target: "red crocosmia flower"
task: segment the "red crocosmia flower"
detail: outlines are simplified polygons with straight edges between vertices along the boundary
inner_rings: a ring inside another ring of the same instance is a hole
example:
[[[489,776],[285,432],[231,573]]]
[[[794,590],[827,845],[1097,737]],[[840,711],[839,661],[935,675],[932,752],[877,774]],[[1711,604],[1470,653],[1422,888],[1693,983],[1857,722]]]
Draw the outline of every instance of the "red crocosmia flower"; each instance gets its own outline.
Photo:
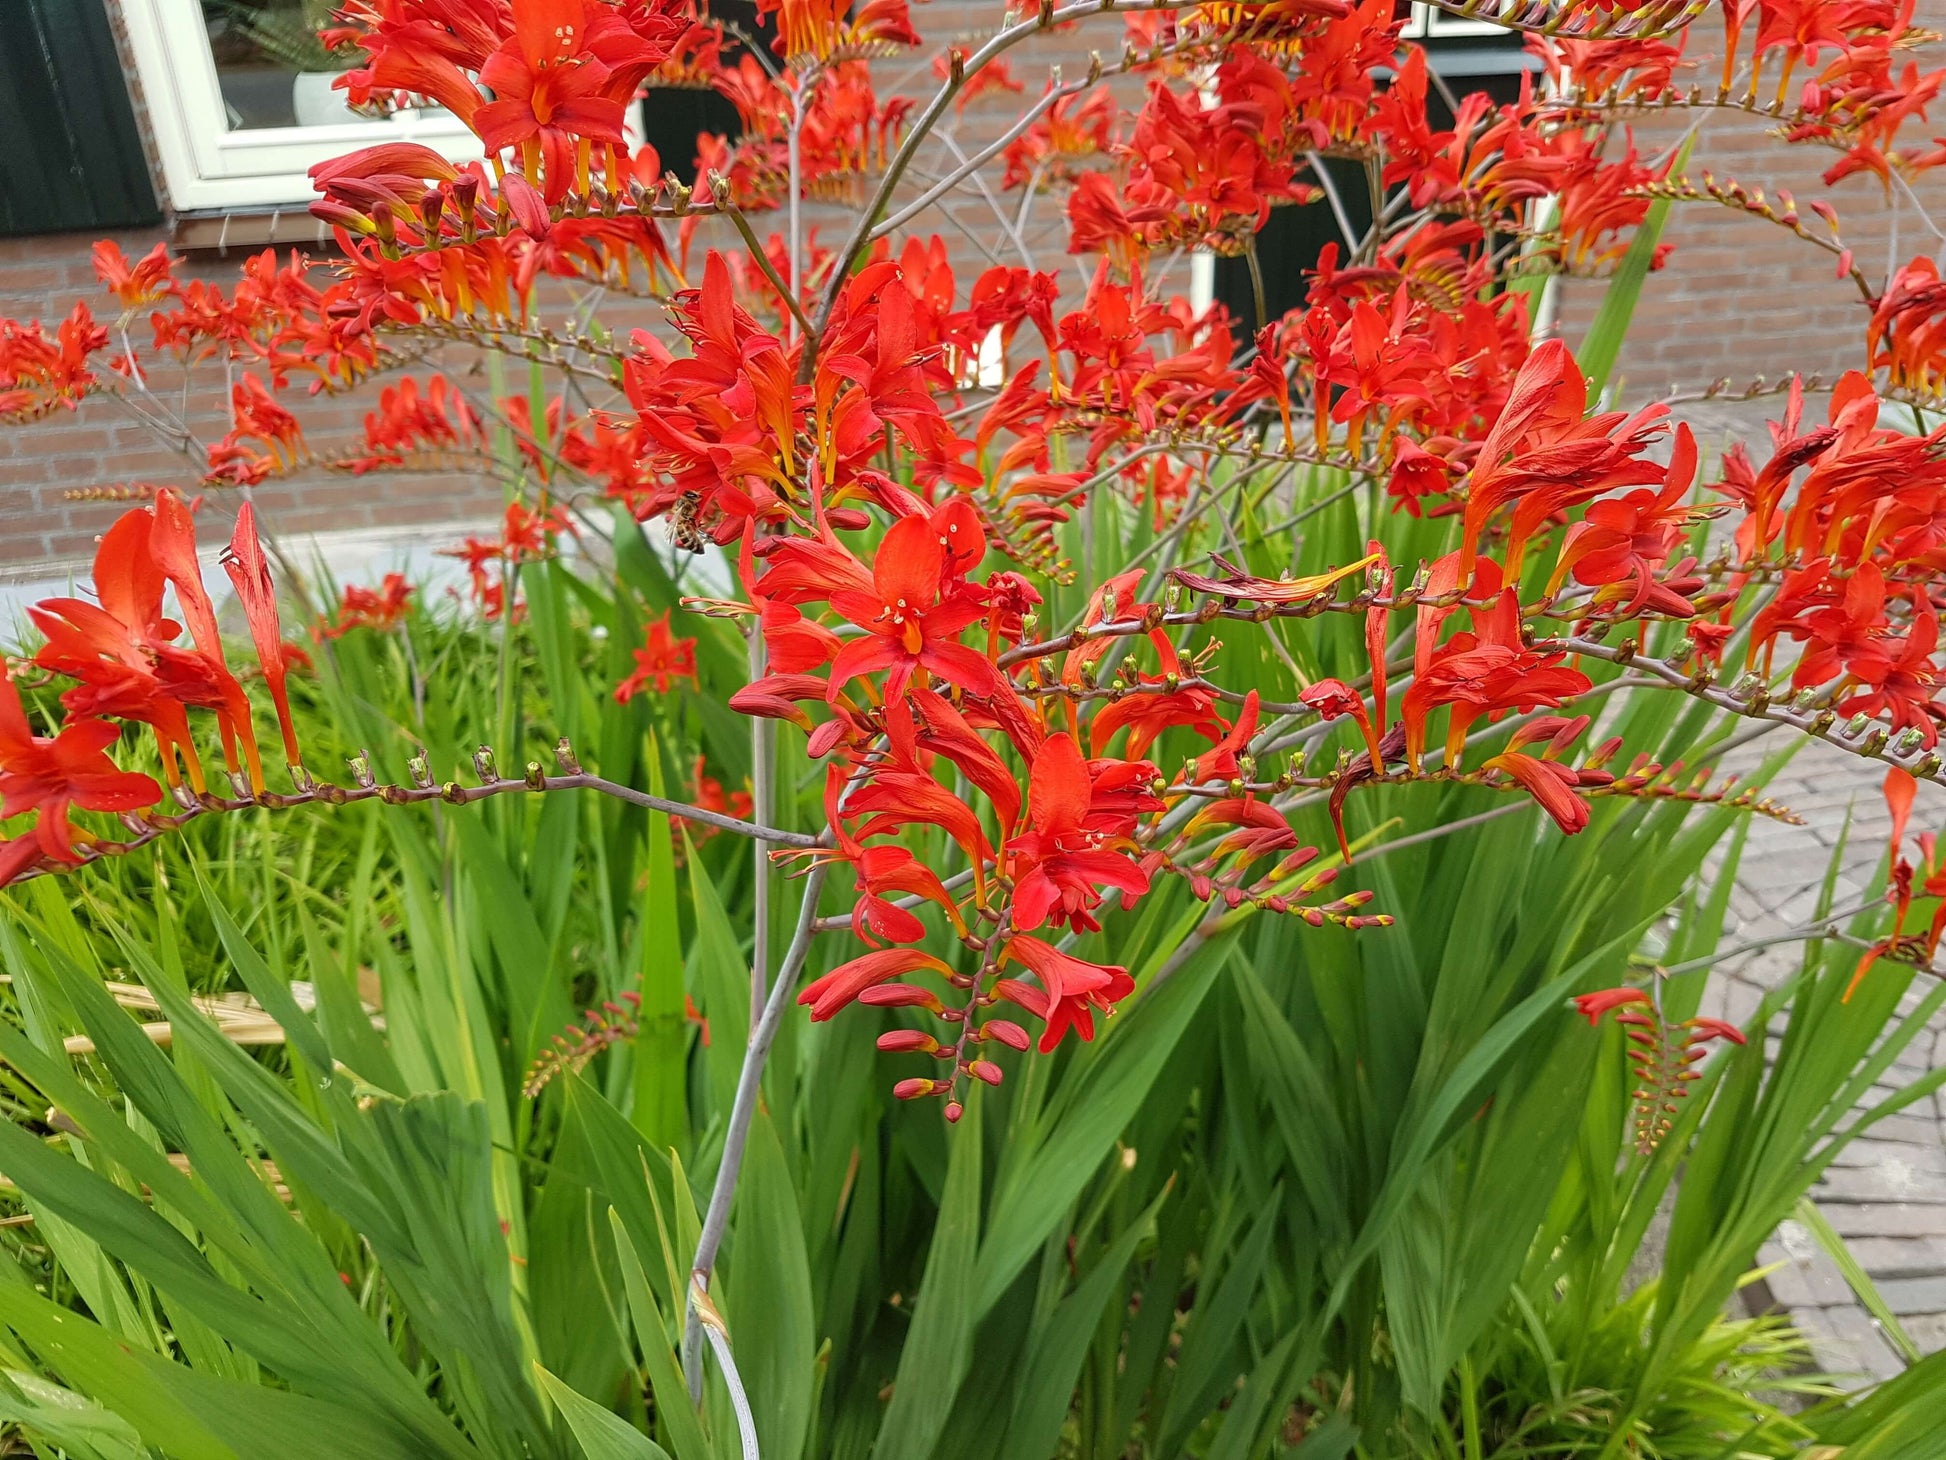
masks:
[[[1125,967],[1097,965],[1078,959],[1037,938],[1017,935],[1009,941],[1001,964],[1020,963],[1039,979],[1040,988],[1012,979],[1001,979],[994,991],[1044,1020],[1045,1030],[1038,1046],[1042,1053],[1052,1052],[1071,1027],[1077,1030],[1084,1041],[1093,1040],[1093,1011],[1112,1013],[1114,1006],[1134,991],[1135,983]]]
[[[101,539],[93,569],[98,604],[75,598],[46,599],[28,608],[29,616],[48,641],[34,658],[38,666],[80,681],[61,696],[64,708],[75,717],[113,716],[150,725],[157,736],[165,774],[172,785],[179,781],[178,755],[196,793],[204,791],[203,773],[190,733],[186,707],[220,708],[229,702],[226,670],[198,650],[175,644],[181,627],[161,615],[165,576],[149,548],[154,518],[147,508],[124,513]]]
[[[312,165],[307,172],[316,190],[331,200],[349,201],[338,185],[348,182],[367,186],[351,190],[361,203],[375,197],[403,208],[417,202],[429,183],[454,183],[460,178],[457,168],[444,156],[421,143],[389,142],[359,150]],[[464,121],[472,115],[470,108],[459,113]]]
[[[152,303],[170,292],[174,286],[171,271],[173,263],[165,243],[159,243],[139,262],[131,264],[118,245],[111,240],[101,240],[93,246],[92,261],[96,276],[127,310],[133,310]]]
[[[596,52],[597,27],[614,18],[610,9],[579,0],[512,0],[513,34],[480,66],[479,80],[496,98],[479,106],[472,122],[489,154],[519,148],[530,180],[540,177],[544,160],[545,189],[550,202],[563,197],[575,179],[574,143],[585,138],[622,146],[625,98],[609,95],[613,70]]]
[[[1901,859],[1903,843],[1916,797],[1917,780],[1911,773],[1895,766],[1888,770],[1882,789],[1891,819],[1889,843],[1889,856],[1894,864]]]
[[[214,608],[203,583],[197,556],[194,525],[189,506],[171,489],[156,492],[148,547],[165,578],[174,589],[196,649],[205,662],[217,690],[217,699],[210,707],[215,710],[226,763],[231,772],[238,772],[237,742],[240,738],[252,785],[260,789],[264,783],[248,698],[225,664]]]
[[[885,719],[887,733],[904,761],[917,764],[920,750],[944,756],[995,805],[1003,835],[1012,834],[1022,805],[1019,787],[1011,770],[977,732],[970,720],[946,699],[930,690],[915,689],[901,702],[887,708]]]
[[[1140,817],[1165,810],[1165,802],[1154,792],[1160,776],[1155,765],[1147,761],[1104,759],[1088,763],[1092,784],[1088,813],[1083,823],[1084,831],[1111,838],[1127,838],[1133,835]]]
[[[993,856],[978,815],[966,803],[938,783],[929,772],[908,763],[896,763],[877,770],[870,781],[851,792],[844,814],[870,817],[856,834],[861,841],[877,835],[897,835],[914,822],[941,827],[957,844],[973,865],[976,895],[983,895],[987,865]]]
[[[966,929],[961,913],[939,878],[905,847],[885,844],[866,846],[846,830],[840,801],[849,777],[846,767],[834,764],[826,768],[825,813],[838,845],[834,851],[813,854],[821,861],[849,863],[861,892],[852,915],[852,930],[864,943],[874,943],[867,929],[892,942],[914,942],[925,935],[924,925],[910,912],[886,900],[889,894],[902,893],[925,899],[944,909],[956,933],[964,934]]]
[[[826,683],[823,679],[807,674],[780,673],[765,676],[734,692],[728,701],[730,708],[742,714],[792,721],[808,732],[813,728],[810,717],[796,702],[825,700]]]
[[[1159,673],[1140,672],[1139,682],[1143,689],[1106,704],[1094,715],[1089,727],[1090,748],[1098,757],[1120,729],[1129,727],[1125,753],[1133,759],[1144,756],[1163,732],[1171,727],[1189,727],[1213,742],[1220,741],[1226,728],[1216,712],[1217,695],[1207,686],[1181,684],[1185,677],[1178,653],[1167,635],[1159,630],[1149,635],[1159,657]]]
[[[1678,426],[1666,482],[1660,491],[1646,488],[1590,504],[1583,519],[1568,529],[1548,590],[1551,595],[1571,573],[1578,584],[1611,590],[1595,595],[1598,603],[1621,603],[1621,614],[1632,618],[1646,610],[1684,619],[1695,614],[1694,606],[1654,577],[1681,543],[1692,514],[1684,501],[1694,480],[1698,457],[1694,436],[1687,425]]]
[[[1389,608],[1375,602],[1365,613],[1364,639],[1372,676],[1373,719],[1382,733],[1388,722],[1389,685],[1386,658],[1389,629]],[[1393,593],[1396,576],[1382,543],[1376,539],[1370,539],[1367,547],[1380,564],[1375,574],[1374,597]],[[1370,737],[1369,749],[1376,767],[1382,763],[1377,738]]]
[[[896,947],[872,951],[845,963],[810,983],[799,995],[797,1002],[810,1007],[813,1021],[828,1020],[870,988],[906,974],[924,969],[950,975],[951,968],[937,957],[915,949]]]
[[[30,835],[0,841],[0,887],[6,886],[17,880],[29,869],[42,859],[44,853],[37,838]]]
[[[1031,931],[1047,924],[1072,926],[1076,931],[1097,931],[1100,926],[1092,911],[1101,904],[1103,885],[1120,889],[1130,901],[1149,890],[1149,874],[1123,854],[1107,848],[1101,835],[1085,828],[1093,796],[1089,768],[1073,738],[1062,732],[1046,738],[1033,764],[1028,797],[1028,830],[1006,844],[1015,881],[1014,922],[1021,931]]]
[[[1878,958],[1899,945],[1913,900],[1916,871],[1902,850],[1917,789],[1917,779],[1899,767],[1889,768],[1882,788],[1891,820],[1888,854],[1890,864],[1886,900],[1894,904],[1895,916],[1890,935],[1873,943],[1862,956],[1842,999],[1847,1003]],[[1946,896],[1946,874],[1934,865],[1935,843],[1930,835],[1919,838],[1927,876],[1921,890],[1928,896]],[[1935,914],[1927,940],[1926,957],[1930,961],[1946,923],[1946,902]]]
[[[746,820],[751,813],[753,798],[748,790],[728,791],[718,779],[707,774],[706,758],[699,754],[692,765],[690,801],[695,807]],[[697,819],[671,816],[671,832],[679,859],[683,855],[685,834],[691,841],[699,843],[718,834],[719,828]]]
[[[387,631],[396,626],[411,609],[411,596],[414,590],[402,574],[393,572],[386,574],[377,590],[355,585],[345,585],[336,620],[318,630],[323,638],[337,639],[356,627]]]
[[[1521,367],[1512,384],[1505,407],[1481,445],[1476,468],[1469,486],[1460,559],[1461,576],[1471,577],[1480,536],[1487,518],[1498,508],[1533,486],[1535,481],[1520,449],[1532,437],[1557,438],[1581,427],[1587,398],[1585,381],[1565,344],[1551,339],[1536,347]],[[1576,466],[1584,471],[1590,463],[1577,460]]]
[[[1256,736],[1260,713],[1260,698],[1256,689],[1246,692],[1244,703],[1235,722],[1215,745],[1192,762],[1188,770],[1191,782],[1202,782],[1210,779],[1233,780],[1240,776],[1242,768],[1239,757],[1246,752],[1251,741]]]
[[[614,697],[618,703],[626,703],[651,684],[659,695],[668,693],[677,679],[687,679],[694,688],[697,684],[696,655],[697,640],[693,637],[675,639],[670,628],[670,612],[666,611],[646,626],[646,646],[632,651],[637,668],[616,686]]]
[[[1736,624],[1710,620],[1691,619],[1685,626],[1685,634],[1699,663],[1719,668],[1728,641],[1736,632]]]
[[[1565,834],[1573,835],[1587,827],[1591,816],[1586,801],[1574,792],[1583,784],[1607,784],[1613,779],[1604,771],[1582,772],[1554,760],[1587,727],[1588,717],[1540,716],[1520,726],[1503,752],[1487,759],[1482,768],[1503,771],[1527,790]],[[1542,740],[1551,741],[1545,756],[1537,758],[1523,753],[1522,747]]]
[[[1416,769],[1424,750],[1427,717],[1438,705],[1452,706],[1445,751],[1449,768],[1457,769],[1467,730],[1479,716],[1560,705],[1592,687],[1586,675],[1561,665],[1564,654],[1544,655],[1524,645],[1520,637],[1520,608],[1513,590],[1502,591],[1492,608],[1473,611],[1477,634],[1462,633],[1424,655],[1424,663],[1401,699],[1401,715],[1407,731],[1407,753]]]
[[[246,502],[240,507],[231,541],[221,561],[242,603],[252,638],[275,709],[286,754],[286,765],[298,766],[300,756],[287,693],[288,666],[269,565],[256,530],[252,503]],[[264,789],[260,777],[254,787],[260,792]]]
[[[162,788],[149,775],[118,769],[105,752],[119,737],[119,729],[106,721],[87,719],[68,721],[52,738],[33,735],[12,677],[0,678],[0,817],[12,818],[32,810],[39,813],[33,832],[40,853],[71,865],[82,861],[73,844],[78,833],[69,820],[70,807],[106,812],[133,812],[158,803]],[[26,857],[24,851],[6,859],[10,862]],[[26,864],[12,870],[16,877]]]
[[[1618,987],[1576,996],[1573,1001],[1578,1012],[1587,1017],[1591,1025],[1597,1024],[1603,1015],[1615,1009],[1635,1005],[1652,1007],[1653,1001],[1643,990],[1632,987]]]
[[[1375,765],[1380,761],[1379,741],[1362,695],[1341,680],[1328,678],[1316,682],[1300,694],[1300,701],[1328,721],[1349,715],[1357,725]]]
[[[830,663],[842,646],[842,641],[832,630],[807,617],[795,605],[763,599],[760,609],[760,626],[770,665],[777,673],[804,673]]]
[[[1277,809],[1253,796],[1220,798],[1209,802],[1185,826],[1185,836],[1193,836],[1210,827],[1231,826],[1238,829],[1221,840],[1211,854],[1212,862],[1235,854],[1243,864],[1277,851],[1296,849],[1299,845],[1296,835]]]
[[[957,641],[957,635],[986,614],[985,606],[946,576],[947,552],[933,523],[924,516],[902,518],[887,531],[873,564],[873,592],[833,591],[831,606],[868,633],[845,644],[833,663],[828,693],[833,701],[850,679],[887,670],[884,694],[889,700],[901,694],[920,668],[964,690],[983,696],[999,692],[1001,676],[983,655]]]
[[[1448,462],[1441,456],[1425,449],[1411,438],[1401,434],[1394,438],[1392,466],[1386,490],[1406,512],[1415,517],[1420,515],[1420,501],[1425,498],[1445,495],[1451,488],[1452,476]]]
[[[1685,1042],[1692,1046],[1699,1045],[1713,1039],[1721,1039],[1740,1046],[1748,1044],[1744,1032],[1733,1024],[1719,1019],[1703,1017],[1697,1017],[1684,1022],[1684,1027],[1694,1031]]]

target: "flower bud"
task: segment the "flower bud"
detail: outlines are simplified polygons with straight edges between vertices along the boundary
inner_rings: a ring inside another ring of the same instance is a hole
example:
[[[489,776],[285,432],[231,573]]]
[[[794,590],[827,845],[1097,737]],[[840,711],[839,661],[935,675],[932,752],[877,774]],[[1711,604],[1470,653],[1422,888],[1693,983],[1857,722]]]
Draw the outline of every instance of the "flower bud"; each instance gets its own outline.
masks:
[[[919,1077],[902,1080],[895,1084],[892,1092],[898,1100],[910,1100],[934,1094],[937,1082],[928,1078]]]
[[[979,1029],[979,1038],[999,1041],[1014,1049],[1024,1051],[1029,1047],[1030,1037],[1023,1027],[1012,1021],[1004,1019],[990,1019]]]
[[[943,1004],[937,995],[922,987],[899,983],[885,983],[862,991],[858,997],[858,1003],[886,1007],[923,1007],[935,1013],[943,1012]]]
[[[898,1029],[881,1034],[876,1041],[878,1050],[889,1052],[905,1052],[932,1053],[939,1048],[937,1040],[922,1030]]]

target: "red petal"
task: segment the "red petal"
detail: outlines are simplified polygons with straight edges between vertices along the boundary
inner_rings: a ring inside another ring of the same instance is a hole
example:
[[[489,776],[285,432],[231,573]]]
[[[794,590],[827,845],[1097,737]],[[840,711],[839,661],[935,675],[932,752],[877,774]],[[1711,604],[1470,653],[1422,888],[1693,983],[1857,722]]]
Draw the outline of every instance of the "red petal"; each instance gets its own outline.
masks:
[[[240,509],[229,548],[222,563],[242,602],[252,637],[274,703],[289,765],[298,764],[299,753],[286,690],[287,667],[272,575],[254,524],[254,507],[246,501]]]
[[[1058,834],[1079,829],[1088,812],[1091,798],[1091,783],[1086,762],[1072,737],[1063,732],[1047,737],[1033,763],[1029,791],[1029,820],[1034,829],[1045,834]]]
[[[933,526],[926,518],[915,516],[901,519],[886,532],[874,564],[874,582],[884,605],[916,617],[932,607],[937,597],[943,569],[944,554]]]

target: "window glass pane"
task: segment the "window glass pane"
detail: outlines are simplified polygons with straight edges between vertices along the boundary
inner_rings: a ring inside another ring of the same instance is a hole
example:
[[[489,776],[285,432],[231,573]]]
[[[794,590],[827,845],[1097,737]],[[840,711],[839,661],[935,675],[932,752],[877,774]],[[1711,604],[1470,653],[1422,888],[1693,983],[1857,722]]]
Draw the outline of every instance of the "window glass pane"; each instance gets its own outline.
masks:
[[[350,65],[350,57],[333,57],[316,38],[317,28],[329,22],[331,0],[201,0],[205,27],[218,78],[229,130],[341,124],[359,119],[344,106],[343,93],[331,90],[330,77]]]

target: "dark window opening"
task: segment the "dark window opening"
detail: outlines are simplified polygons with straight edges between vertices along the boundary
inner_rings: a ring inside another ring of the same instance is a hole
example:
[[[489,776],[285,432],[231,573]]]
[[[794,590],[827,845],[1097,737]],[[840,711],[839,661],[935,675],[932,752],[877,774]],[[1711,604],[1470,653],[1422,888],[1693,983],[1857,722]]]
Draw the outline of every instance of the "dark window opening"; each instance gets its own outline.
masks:
[[[1308,277],[1325,245],[1337,242],[1341,264],[1349,258],[1353,247],[1345,242],[1346,224],[1353,240],[1362,239],[1372,223],[1372,189],[1363,163],[1348,159],[1326,158],[1323,163],[1345,218],[1342,226],[1329,198],[1303,205],[1274,207],[1255,239],[1258,266],[1262,276],[1266,320],[1274,322],[1305,303]],[[1522,73],[1531,67],[1517,34],[1425,39],[1429,63],[1457,99],[1473,92],[1485,92],[1498,106],[1518,99]],[[1215,262],[1213,297],[1230,311],[1240,339],[1247,339],[1256,329],[1255,293],[1247,257],[1219,257]],[[1452,126],[1452,114],[1436,85],[1429,92],[1430,121],[1437,130]]]
[[[700,133],[720,133],[734,140],[742,129],[738,110],[727,98],[710,88],[650,88],[639,106],[643,140],[656,149],[664,173],[673,173],[683,184],[694,184],[696,175],[696,139]],[[778,65],[768,48],[775,35],[775,14],[760,22],[754,0],[711,0],[710,15],[765,48],[765,58]],[[747,48],[733,32],[726,35],[722,55],[726,64],[733,65]]]

